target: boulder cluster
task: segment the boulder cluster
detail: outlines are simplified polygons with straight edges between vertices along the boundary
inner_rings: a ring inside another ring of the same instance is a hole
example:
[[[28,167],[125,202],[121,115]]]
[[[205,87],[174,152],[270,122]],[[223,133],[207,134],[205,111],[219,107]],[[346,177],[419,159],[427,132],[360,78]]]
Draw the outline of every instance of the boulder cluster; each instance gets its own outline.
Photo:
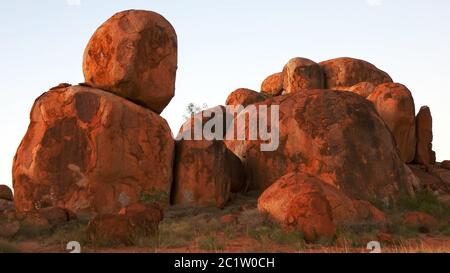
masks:
[[[447,161],[436,163],[435,153],[432,149],[432,117],[429,107],[423,106],[416,116],[415,104],[411,91],[404,85],[394,82],[388,74],[366,61],[350,58],[339,58],[318,63],[305,58],[296,57],[290,60],[281,71],[268,76],[261,85],[261,92],[239,89],[230,94],[226,102],[252,102],[257,107],[264,105],[278,105],[280,113],[279,127],[280,135],[280,147],[274,152],[260,152],[259,145],[264,141],[226,140],[227,147],[240,157],[244,165],[249,189],[264,191],[257,202],[260,211],[287,228],[301,230],[308,241],[314,241],[322,237],[334,237],[336,227],[344,224],[369,222],[381,225],[386,224],[386,215],[365,200],[381,199],[385,204],[394,203],[402,194],[414,196],[417,191],[428,190],[437,195],[449,193],[450,182]],[[249,131],[248,125],[244,123],[242,130]],[[239,115],[248,115],[247,110]]]
[[[279,107],[279,124],[268,124],[279,128],[279,147],[273,151],[260,151],[261,140],[237,139],[228,137],[231,128],[247,132],[249,124],[227,123],[225,118],[232,115],[231,121],[248,114],[246,109],[236,114],[228,112],[227,107],[219,106],[192,115],[180,129],[178,136],[192,134],[199,120],[203,125],[214,116],[211,112],[223,114],[223,127],[215,129],[221,137],[217,139],[187,139],[174,137],[166,121],[160,114],[174,96],[177,65],[177,35],[169,22],[160,15],[150,11],[130,10],[115,14],[97,29],[86,47],[83,61],[84,83],[78,85],[60,84],[37,98],[31,111],[29,128],[18,149],[13,164],[14,199],[10,188],[0,185],[0,236],[13,236],[30,226],[39,226],[44,232],[74,218],[90,218],[88,233],[93,241],[117,240],[127,244],[133,242],[134,235],[150,236],[154,234],[167,206],[212,206],[223,208],[237,194],[244,194],[249,191],[259,191],[258,210],[284,227],[302,231],[307,241],[334,237],[338,226],[350,223],[368,223],[382,226],[386,224],[386,215],[367,201],[377,197],[387,203],[395,202],[401,194],[414,195],[418,190],[427,189],[439,194],[450,194],[450,162],[437,163],[432,146],[432,119],[429,107],[422,107],[417,116],[412,94],[405,85],[394,83],[388,74],[366,61],[349,58],[340,58],[319,63],[305,58],[292,58],[281,71],[264,79],[260,92],[242,88],[231,93],[224,104],[231,105]],[[408,215],[407,220],[414,224],[425,216]]]

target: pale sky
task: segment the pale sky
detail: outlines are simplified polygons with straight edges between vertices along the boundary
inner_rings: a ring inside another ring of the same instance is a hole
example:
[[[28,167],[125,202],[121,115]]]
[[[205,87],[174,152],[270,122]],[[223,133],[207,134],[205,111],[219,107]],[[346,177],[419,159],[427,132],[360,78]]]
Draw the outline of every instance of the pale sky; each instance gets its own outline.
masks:
[[[177,30],[179,45],[179,63],[175,97],[162,114],[168,121],[175,133],[180,127],[185,106],[190,102],[212,106],[222,104],[230,92],[241,87],[259,90],[262,80],[270,74],[281,71],[284,64],[292,57],[306,57],[317,62],[338,57],[348,56],[367,60],[390,74],[394,81],[405,84],[413,93],[417,112],[422,105],[430,105],[434,120],[434,148],[437,153],[438,160],[450,159],[450,87],[447,81],[450,74],[450,0],[348,0],[344,1],[326,0],[307,1],[241,0],[149,0],[145,1],[103,0],[18,0],[0,2],[0,73],[1,77],[0,108],[0,122],[2,130],[0,145],[0,184],[11,185],[12,159],[29,123],[29,113],[35,98],[52,87],[62,82],[74,84],[84,81],[81,68],[83,51],[90,37],[97,27],[116,12],[128,9],[143,9],[156,11],[168,19]]]

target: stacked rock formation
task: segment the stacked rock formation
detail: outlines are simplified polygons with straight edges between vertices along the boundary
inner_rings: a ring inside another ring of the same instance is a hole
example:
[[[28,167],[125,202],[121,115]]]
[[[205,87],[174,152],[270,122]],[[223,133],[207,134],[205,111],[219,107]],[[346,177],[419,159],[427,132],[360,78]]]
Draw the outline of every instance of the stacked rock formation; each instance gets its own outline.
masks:
[[[111,241],[132,245],[137,236],[154,236],[163,215],[163,210],[170,205],[225,207],[234,194],[255,191],[259,191],[258,209],[285,228],[303,231],[306,241],[334,238],[338,226],[356,223],[386,226],[386,215],[366,201],[377,197],[389,205],[403,193],[414,195],[417,190],[426,189],[450,194],[450,163],[435,164],[435,154],[432,149],[432,119],[429,107],[422,107],[416,117],[413,96],[406,86],[394,82],[388,74],[366,61],[349,58],[339,58],[319,63],[300,57],[291,59],[280,72],[271,75],[263,81],[260,92],[242,88],[233,91],[226,100],[226,105],[279,110],[279,123],[272,123],[268,116],[259,116],[259,124],[268,124],[269,130],[279,130],[278,147],[273,151],[261,151],[260,147],[267,140],[234,138],[236,131],[247,133],[252,125],[236,122],[251,114],[247,107],[239,112],[230,112],[222,105],[194,114],[183,125],[175,140],[166,121],[159,115],[174,96],[177,64],[177,36],[171,24],[158,14],[149,11],[131,10],[115,14],[97,29],[86,48],[83,61],[85,83],[75,86],[60,84],[37,98],[31,111],[29,128],[18,149],[13,164],[14,198],[9,188],[0,185],[0,236],[12,236],[32,230],[44,233],[76,217],[89,217],[88,233],[92,241]],[[214,119],[224,126],[214,125],[214,137],[202,135]],[[420,224],[424,218],[408,215],[407,219],[413,225]]]
[[[31,123],[15,157],[13,171],[16,210],[21,211],[31,211],[35,209],[57,206],[78,213],[116,213],[129,206],[144,200],[159,203],[164,207],[169,205],[171,187],[173,178],[174,142],[171,131],[166,121],[159,115],[174,95],[177,64],[177,39],[175,31],[168,21],[157,13],[139,10],[130,10],[115,14],[95,31],[85,50],[83,67],[86,83],[78,86],[63,84],[51,89],[36,100],[31,112]]]
[[[261,86],[261,93],[272,97],[263,101],[254,99],[256,95],[248,93],[240,97],[240,101],[254,101],[253,106],[279,106],[280,115],[278,127],[280,148],[272,152],[261,152],[260,147],[263,141],[227,139],[226,145],[240,157],[243,162],[250,189],[263,191],[258,203],[259,209],[286,228],[301,230],[309,241],[332,237],[336,226],[350,222],[369,222],[384,226],[387,217],[365,200],[375,197],[388,203],[397,198],[402,192],[412,195],[418,190],[425,189],[449,193],[450,180],[445,165],[433,167],[435,162],[435,154],[432,150],[432,121],[429,107],[422,107],[416,118],[413,96],[406,86],[394,82],[389,75],[366,61],[350,58],[340,58],[317,63],[305,58],[293,58],[285,66],[282,72],[273,74],[264,80]],[[238,123],[236,118],[234,126],[248,133],[250,125]],[[424,171],[417,164],[426,165],[428,169]],[[249,111],[243,111],[238,115],[250,115]],[[278,125],[269,123],[272,129]],[[226,102],[231,101],[232,93]]]

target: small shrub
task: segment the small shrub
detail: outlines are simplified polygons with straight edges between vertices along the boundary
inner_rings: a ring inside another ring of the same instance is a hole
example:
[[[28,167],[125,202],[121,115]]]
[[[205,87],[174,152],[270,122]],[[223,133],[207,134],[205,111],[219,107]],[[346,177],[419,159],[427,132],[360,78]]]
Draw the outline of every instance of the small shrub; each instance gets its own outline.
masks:
[[[164,191],[159,189],[152,188],[152,189],[147,191],[141,192],[139,198],[141,202],[148,203],[157,203],[164,204],[169,202],[169,198],[168,194]]]
[[[232,224],[227,224],[223,229],[224,235],[226,239],[233,239],[238,235],[239,231],[238,227],[236,225]]]
[[[195,238],[195,228],[189,223],[185,221],[176,222],[166,223],[162,222],[159,226],[158,239],[158,246],[164,248],[169,248],[182,247],[189,246]]]
[[[202,219],[198,220],[195,226],[196,226],[196,230],[199,234],[206,235],[220,231],[223,226],[222,225],[217,219],[214,218],[209,220],[205,219]]]
[[[262,226],[256,227],[252,229],[248,229],[248,235],[255,240],[263,244],[271,244],[275,243],[279,245],[292,246],[300,249],[304,247],[305,243],[303,234],[299,231],[286,231],[284,230],[276,224],[268,222],[265,222]]]
[[[413,238],[417,236],[417,231],[413,228],[406,225],[405,224],[402,218],[402,215],[392,215],[391,218],[387,228],[389,233],[391,233],[395,235],[400,239],[405,238]]]
[[[57,244],[66,244],[71,241],[76,241],[83,245],[89,243],[89,241],[86,230],[87,226],[87,223],[79,221],[73,221],[59,227],[49,238],[45,240],[46,245]]]
[[[442,218],[446,213],[448,217],[449,207],[441,203],[438,199],[432,192],[426,191],[417,192],[415,197],[407,196],[409,195],[404,195],[399,198],[398,205],[398,209],[401,210],[414,211],[418,211],[426,213],[434,216],[438,218]]]
[[[13,244],[3,240],[0,240],[0,253],[20,253],[20,250]]]

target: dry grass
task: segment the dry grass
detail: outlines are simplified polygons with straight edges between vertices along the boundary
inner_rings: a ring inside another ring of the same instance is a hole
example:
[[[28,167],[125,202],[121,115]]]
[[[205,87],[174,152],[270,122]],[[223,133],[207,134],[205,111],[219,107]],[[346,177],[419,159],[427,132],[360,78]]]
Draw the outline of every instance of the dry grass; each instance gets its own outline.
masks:
[[[9,242],[4,240],[0,240],[0,253],[17,253],[21,252],[14,243]]]
[[[107,246],[99,247],[91,244],[86,235],[86,222],[71,222],[59,228],[52,235],[33,239],[40,242],[42,246],[36,251],[66,251],[65,246],[68,241],[78,241],[82,244],[83,252],[231,252],[251,252],[322,253],[368,253],[366,246],[368,241],[375,240],[380,231],[377,227],[353,225],[339,228],[335,242],[323,241],[313,244],[306,244],[300,232],[288,232],[273,224],[260,214],[256,208],[256,197],[243,197],[235,200],[224,210],[213,208],[186,208],[172,207],[167,211],[164,219],[160,224],[157,236],[150,238],[138,238],[135,245],[127,247],[115,246]],[[403,199],[396,206],[387,209],[391,219],[387,232],[393,235],[393,242],[389,245],[382,243],[382,252],[393,253],[450,253],[450,226],[447,215],[450,211],[448,207],[438,202],[431,196],[425,193],[414,200],[408,199]],[[405,209],[426,211],[436,217],[440,223],[439,231],[423,236],[403,225],[400,217]],[[21,245],[17,245],[0,241],[0,252],[17,252]],[[220,221],[222,215],[235,215],[236,220],[225,224]]]

